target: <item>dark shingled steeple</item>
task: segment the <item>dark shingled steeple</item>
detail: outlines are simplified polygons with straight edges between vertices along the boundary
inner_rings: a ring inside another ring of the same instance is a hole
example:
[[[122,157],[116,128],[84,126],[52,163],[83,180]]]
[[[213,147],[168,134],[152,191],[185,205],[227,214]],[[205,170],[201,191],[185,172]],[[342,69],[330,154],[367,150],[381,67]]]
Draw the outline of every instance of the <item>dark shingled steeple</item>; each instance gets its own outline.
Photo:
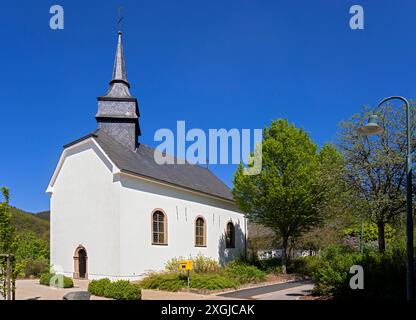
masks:
[[[98,110],[96,117],[98,127],[114,138],[114,139],[133,150],[137,148],[137,139],[141,134],[138,119],[139,115],[137,99],[131,96],[130,91],[130,85],[127,79],[124,55],[122,41],[122,32],[118,31],[118,41],[113,71],[112,79],[109,84],[110,86],[105,96],[98,97]]]
[[[112,97],[131,97],[129,89],[130,85],[127,79],[126,71],[125,62],[122,43],[122,33],[120,30],[118,33],[118,42],[113,71],[113,76],[110,82],[110,87],[107,92],[105,96]]]

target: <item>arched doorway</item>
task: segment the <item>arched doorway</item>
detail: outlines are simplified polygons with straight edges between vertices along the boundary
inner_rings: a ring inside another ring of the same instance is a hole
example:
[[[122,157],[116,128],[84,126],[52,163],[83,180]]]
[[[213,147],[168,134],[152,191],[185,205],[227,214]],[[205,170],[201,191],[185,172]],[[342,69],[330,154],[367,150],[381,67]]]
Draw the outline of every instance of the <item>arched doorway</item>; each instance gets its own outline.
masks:
[[[76,279],[88,279],[88,273],[87,264],[88,258],[86,248],[81,245],[79,245],[75,251],[74,258],[74,269],[73,278]]]

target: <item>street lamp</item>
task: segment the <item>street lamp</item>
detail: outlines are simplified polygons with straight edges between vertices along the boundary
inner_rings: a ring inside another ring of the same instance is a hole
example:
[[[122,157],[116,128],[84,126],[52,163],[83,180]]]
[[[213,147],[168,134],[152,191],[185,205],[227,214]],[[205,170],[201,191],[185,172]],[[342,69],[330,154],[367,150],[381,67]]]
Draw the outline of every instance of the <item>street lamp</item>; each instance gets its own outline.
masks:
[[[407,300],[411,301],[415,299],[414,286],[414,267],[413,244],[413,229],[412,206],[412,174],[411,137],[410,114],[410,105],[406,98],[399,96],[392,96],[382,100],[377,106],[378,108],[387,101],[395,99],[403,101],[406,105],[407,131],[407,147],[406,170],[406,202],[407,224],[407,272],[406,276],[407,296]],[[382,133],[384,129],[378,125],[378,119],[377,115],[371,115],[367,124],[356,130],[363,135],[377,135]]]

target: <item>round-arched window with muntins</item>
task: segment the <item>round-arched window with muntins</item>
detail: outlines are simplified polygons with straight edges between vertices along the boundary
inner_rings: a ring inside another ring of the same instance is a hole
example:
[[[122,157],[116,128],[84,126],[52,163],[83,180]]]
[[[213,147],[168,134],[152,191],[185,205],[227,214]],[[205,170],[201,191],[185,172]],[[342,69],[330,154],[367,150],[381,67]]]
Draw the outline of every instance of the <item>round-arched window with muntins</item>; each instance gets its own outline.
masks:
[[[232,222],[228,222],[227,224],[226,233],[226,248],[235,248],[235,228],[233,223]]]
[[[198,217],[195,221],[195,246],[206,246],[206,226],[205,221],[202,217]]]
[[[155,244],[167,244],[167,221],[166,216],[162,211],[158,210],[153,213],[152,218],[152,243]]]

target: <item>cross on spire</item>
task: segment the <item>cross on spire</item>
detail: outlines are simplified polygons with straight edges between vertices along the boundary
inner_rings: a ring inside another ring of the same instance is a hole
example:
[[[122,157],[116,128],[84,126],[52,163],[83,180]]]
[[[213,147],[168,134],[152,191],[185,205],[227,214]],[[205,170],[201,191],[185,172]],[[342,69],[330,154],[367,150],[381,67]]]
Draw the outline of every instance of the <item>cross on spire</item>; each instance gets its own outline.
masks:
[[[122,11],[123,7],[121,5],[118,9],[118,23],[117,21],[118,27],[118,32],[121,33],[122,31],[122,22],[123,18],[122,15]]]

